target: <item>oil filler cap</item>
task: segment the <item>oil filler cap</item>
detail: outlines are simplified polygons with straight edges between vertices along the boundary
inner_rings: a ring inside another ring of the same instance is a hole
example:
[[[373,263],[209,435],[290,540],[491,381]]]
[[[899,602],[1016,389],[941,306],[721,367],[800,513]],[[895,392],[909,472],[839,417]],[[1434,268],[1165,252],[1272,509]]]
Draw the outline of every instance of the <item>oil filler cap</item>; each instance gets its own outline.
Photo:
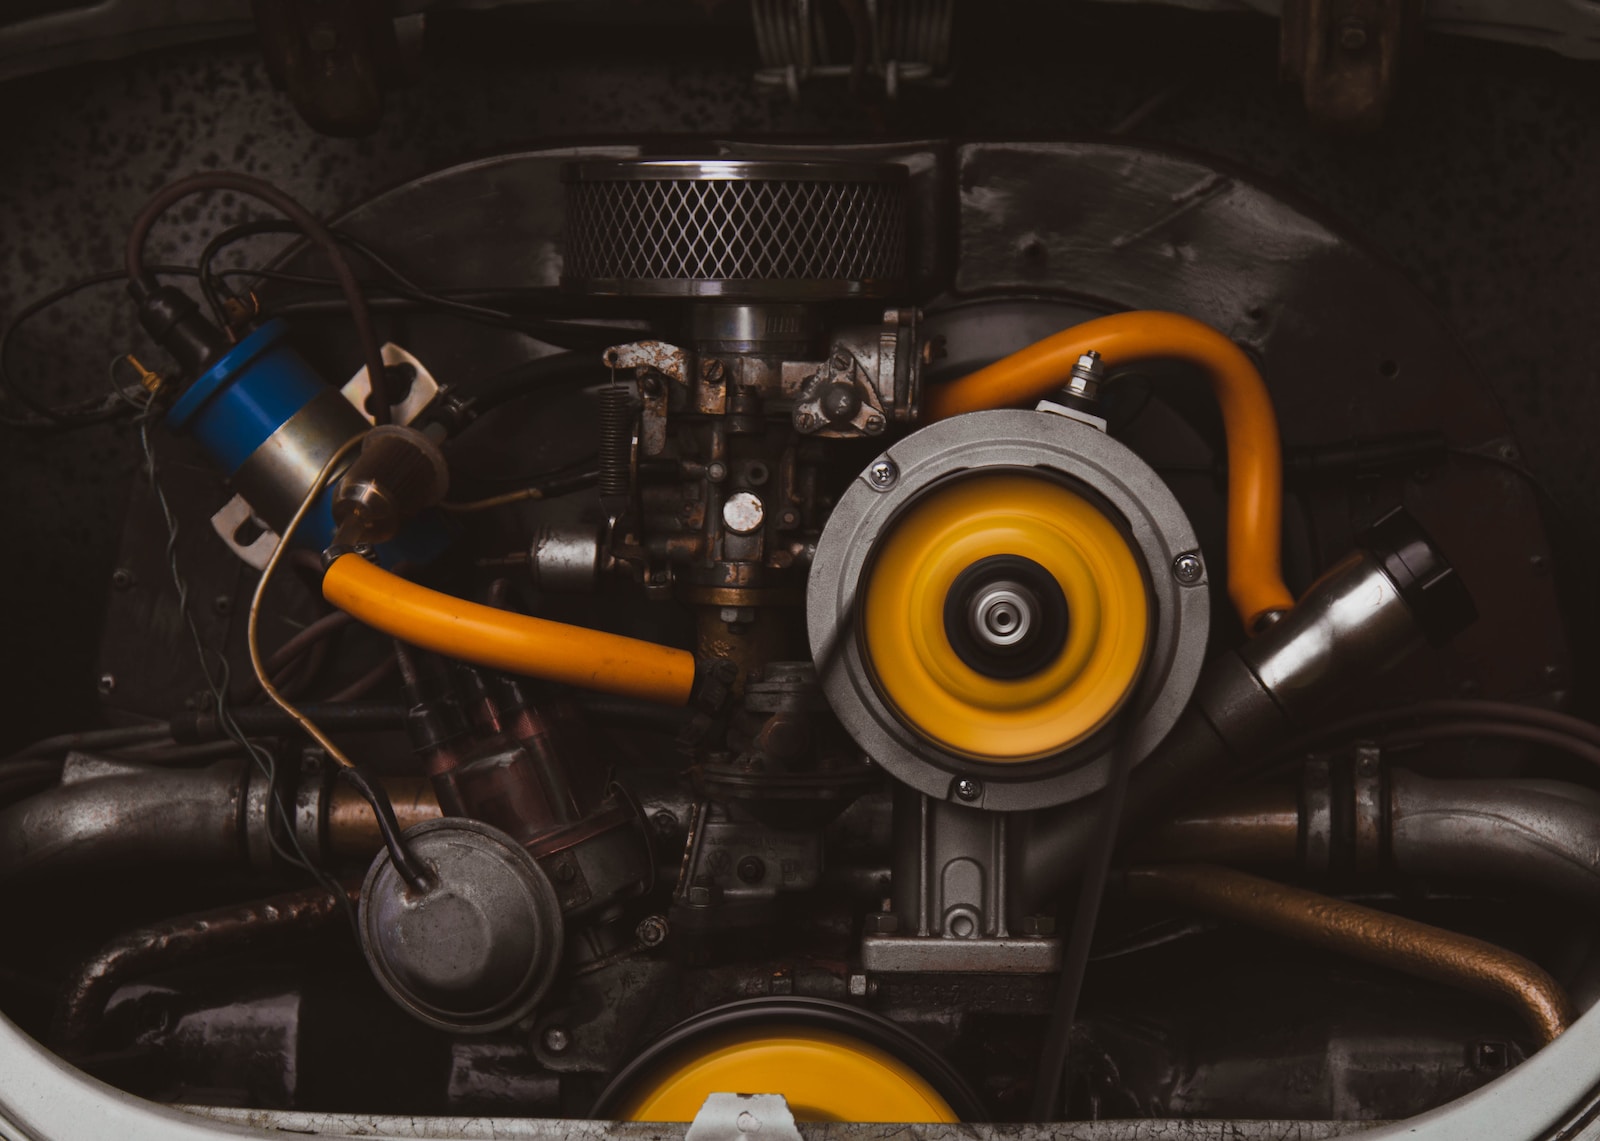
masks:
[[[428,1025],[458,1032],[489,1032],[507,1027],[531,1013],[553,982],[563,946],[563,920],[556,892],[541,868],[510,836],[477,821],[449,817],[416,825],[404,834],[408,848],[433,881],[425,890],[411,889],[384,852],[371,867],[361,893],[359,924],[363,950],[377,980],[400,1006]]]

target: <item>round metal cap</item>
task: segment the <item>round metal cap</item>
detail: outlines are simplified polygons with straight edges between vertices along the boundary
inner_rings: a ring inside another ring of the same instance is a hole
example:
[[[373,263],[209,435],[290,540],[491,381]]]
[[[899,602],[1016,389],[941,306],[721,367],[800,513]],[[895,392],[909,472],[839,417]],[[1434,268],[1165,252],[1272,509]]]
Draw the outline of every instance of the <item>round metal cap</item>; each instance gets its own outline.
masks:
[[[909,192],[907,168],[893,163],[654,159],[578,163],[565,168],[567,226],[563,285],[590,295],[808,301],[889,296],[900,288],[906,276],[906,230]]]
[[[374,862],[363,886],[360,904],[360,932],[363,949],[377,980],[401,1006],[425,1023],[452,1031],[487,1032],[503,1028],[530,1014],[549,988],[559,964],[563,941],[563,920],[556,892],[535,860],[507,835],[478,821],[449,817],[419,824],[404,833],[408,846],[433,877],[433,885],[423,892],[410,889],[384,852]]]

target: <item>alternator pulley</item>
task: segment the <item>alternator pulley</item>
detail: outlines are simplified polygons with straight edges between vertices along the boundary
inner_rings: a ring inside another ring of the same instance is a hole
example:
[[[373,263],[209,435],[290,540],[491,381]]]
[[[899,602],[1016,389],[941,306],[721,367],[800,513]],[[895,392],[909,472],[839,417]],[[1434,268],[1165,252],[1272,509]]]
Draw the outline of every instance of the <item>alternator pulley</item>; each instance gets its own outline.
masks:
[[[808,588],[807,617],[813,656],[831,705],[860,746],[894,776],[926,794],[1009,811],[1079,799],[1103,786],[1113,745],[1141,760],[1170,729],[1192,692],[1210,631],[1207,578],[1179,581],[1170,570],[1179,554],[1198,554],[1198,541],[1182,510],[1160,477],[1127,447],[1079,421],[1041,412],[1002,409],[959,416],[923,429],[893,445],[840,497],[820,540]]]

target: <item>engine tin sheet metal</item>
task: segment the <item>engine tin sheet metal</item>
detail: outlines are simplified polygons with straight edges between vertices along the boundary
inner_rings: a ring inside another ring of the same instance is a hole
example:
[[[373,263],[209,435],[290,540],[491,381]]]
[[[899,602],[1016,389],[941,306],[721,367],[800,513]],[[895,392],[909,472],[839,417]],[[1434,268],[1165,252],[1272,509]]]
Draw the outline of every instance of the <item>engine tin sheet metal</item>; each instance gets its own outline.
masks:
[[[1402,502],[1466,576],[1481,619],[1450,646],[1417,654],[1404,673],[1352,696],[1350,708],[1446,693],[1557,697],[1570,685],[1570,669],[1538,500],[1526,482],[1496,459],[1517,460],[1504,415],[1463,348],[1411,284],[1317,213],[1223,163],[1164,150],[1088,142],[971,144],[958,149],[959,245],[954,293],[967,297],[1025,294],[1062,297],[1104,311],[1151,308],[1179,311],[1222,330],[1257,361],[1271,391],[1285,449],[1422,432],[1443,433],[1453,458],[1433,471],[1337,486],[1302,486],[1288,498],[1305,531],[1290,526],[1286,545],[1303,544],[1301,555],[1313,572],[1342,556],[1359,530]],[[1170,382],[1155,378],[1164,399]]]

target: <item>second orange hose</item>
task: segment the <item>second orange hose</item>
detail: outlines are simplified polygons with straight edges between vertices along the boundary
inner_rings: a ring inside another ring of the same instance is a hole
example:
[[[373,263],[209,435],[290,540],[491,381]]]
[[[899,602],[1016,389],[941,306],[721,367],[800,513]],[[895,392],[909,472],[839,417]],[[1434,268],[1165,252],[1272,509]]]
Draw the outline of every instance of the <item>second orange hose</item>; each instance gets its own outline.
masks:
[[[1248,631],[1256,629],[1265,616],[1292,607],[1293,598],[1281,574],[1282,479],[1280,443],[1276,418],[1265,384],[1250,358],[1222,333],[1201,322],[1179,314],[1156,311],[1133,311],[1093,320],[1058,333],[963,378],[930,390],[927,403],[929,419],[940,419],[971,411],[1016,405],[1048,396],[1063,385],[1081,354],[1097,351],[1108,368],[1155,358],[1182,359],[1205,370],[1221,410],[1227,439],[1228,467],[1228,592]]]
[[[358,555],[348,552],[335,560],[324,575],[323,594],[328,601],[364,623],[417,646],[480,665],[593,690],[679,706],[689,702],[695,679],[696,660],[690,652],[641,640],[480,605],[419,586],[375,566]]]

